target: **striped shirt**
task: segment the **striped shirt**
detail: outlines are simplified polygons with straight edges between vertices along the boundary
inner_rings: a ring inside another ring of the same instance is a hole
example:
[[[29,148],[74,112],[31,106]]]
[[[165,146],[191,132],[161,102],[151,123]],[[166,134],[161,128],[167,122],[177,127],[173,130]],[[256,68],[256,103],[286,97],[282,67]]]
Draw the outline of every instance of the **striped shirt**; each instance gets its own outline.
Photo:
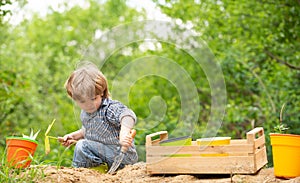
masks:
[[[125,116],[131,116],[136,123],[136,116],[134,112],[118,101],[107,98],[104,98],[98,110],[90,114],[82,110],[80,116],[82,123],[82,128],[84,132],[84,138],[88,140],[96,141],[108,145],[115,145],[120,146],[119,140],[119,136],[121,127],[121,119]],[[129,147],[128,152],[130,154],[136,154],[136,151],[134,145],[131,147]]]

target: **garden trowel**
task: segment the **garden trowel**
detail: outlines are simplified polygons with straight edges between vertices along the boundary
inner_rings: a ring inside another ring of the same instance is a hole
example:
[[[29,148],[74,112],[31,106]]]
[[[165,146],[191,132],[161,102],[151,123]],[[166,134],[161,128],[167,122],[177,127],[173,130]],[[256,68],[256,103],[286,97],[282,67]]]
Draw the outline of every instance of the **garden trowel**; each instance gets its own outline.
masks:
[[[112,165],[108,172],[109,174],[113,174],[118,168],[123,160],[124,157],[128,149],[128,147],[122,146],[121,149],[120,154],[117,156],[116,156]],[[134,129],[132,129],[130,133],[130,134],[132,137],[133,138],[134,138],[136,134],[136,130]]]

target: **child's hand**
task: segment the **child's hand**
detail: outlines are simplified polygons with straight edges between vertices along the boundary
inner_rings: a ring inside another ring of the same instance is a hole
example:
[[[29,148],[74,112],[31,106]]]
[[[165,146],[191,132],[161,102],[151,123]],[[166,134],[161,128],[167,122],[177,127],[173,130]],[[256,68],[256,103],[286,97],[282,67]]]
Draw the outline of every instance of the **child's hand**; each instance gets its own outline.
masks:
[[[68,134],[63,137],[58,137],[58,140],[62,145],[67,147],[75,143],[77,141],[75,140],[74,139],[70,134]]]
[[[74,132],[68,134],[63,137],[58,137],[58,141],[63,145],[67,147],[71,145],[76,143],[77,141],[78,140],[84,138],[84,133],[82,129],[78,130]]]
[[[121,146],[129,148],[131,145],[132,147],[132,143],[136,134],[136,130],[133,129],[129,132],[131,133],[123,136],[120,136],[120,142]]]
[[[121,146],[130,147],[132,145],[133,137],[132,139],[131,135],[127,134],[129,135],[127,135],[122,138],[120,138],[120,142]]]

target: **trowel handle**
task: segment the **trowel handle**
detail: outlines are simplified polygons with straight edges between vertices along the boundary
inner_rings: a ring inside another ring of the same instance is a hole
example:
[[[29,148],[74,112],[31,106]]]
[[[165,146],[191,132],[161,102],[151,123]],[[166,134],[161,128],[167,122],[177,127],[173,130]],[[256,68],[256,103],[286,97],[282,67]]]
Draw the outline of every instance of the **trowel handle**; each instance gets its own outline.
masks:
[[[121,152],[126,153],[129,147],[127,146],[122,146],[121,148]],[[136,130],[134,129],[133,128],[130,132],[131,137],[134,138],[136,134]]]

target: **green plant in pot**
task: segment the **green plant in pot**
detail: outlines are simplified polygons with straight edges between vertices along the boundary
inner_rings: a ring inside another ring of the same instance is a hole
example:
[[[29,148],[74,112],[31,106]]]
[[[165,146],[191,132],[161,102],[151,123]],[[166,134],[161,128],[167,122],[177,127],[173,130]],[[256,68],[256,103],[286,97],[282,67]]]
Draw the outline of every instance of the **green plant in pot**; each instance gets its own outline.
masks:
[[[274,128],[275,133],[270,133],[270,138],[272,147],[273,161],[274,169],[274,173],[276,177],[287,178],[292,178],[300,176],[300,135],[290,134],[286,133],[288,129],[287,125],[284,123],[283,118],[283,112],[286,105],[286,104],[287,103],[283,104],[280,111],[279,124],[276,126]]]
[[[18,168],[25,168],[29,166],[32,160],[38,144],[39,143],[35,140],[40,130],[37,132],[35,134],[31,128],[31,132],[29,136],[23,134],[23,136],[21,137],[11,136],[6,138],[6,144],[7,148],[6,153],[6,160],[8,164],[9,167]]]

